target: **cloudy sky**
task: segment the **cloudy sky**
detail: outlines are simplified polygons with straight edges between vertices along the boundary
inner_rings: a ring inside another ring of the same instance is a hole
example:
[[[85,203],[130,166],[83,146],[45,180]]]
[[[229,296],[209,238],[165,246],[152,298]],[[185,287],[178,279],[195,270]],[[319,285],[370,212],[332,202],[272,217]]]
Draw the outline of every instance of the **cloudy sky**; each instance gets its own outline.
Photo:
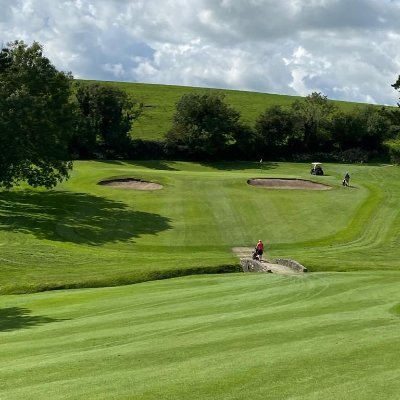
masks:
[[[0,0],[0,41],[4,43],[18,39],[30,44],[35,40],[44,46],[45,55],[61,70],[70,71],[77,78],[170,84],[234,89],[305,96],[313,91],[321,92],[333,99],[396,105],[400,94],[391,87],[400,74],[400,0]]]

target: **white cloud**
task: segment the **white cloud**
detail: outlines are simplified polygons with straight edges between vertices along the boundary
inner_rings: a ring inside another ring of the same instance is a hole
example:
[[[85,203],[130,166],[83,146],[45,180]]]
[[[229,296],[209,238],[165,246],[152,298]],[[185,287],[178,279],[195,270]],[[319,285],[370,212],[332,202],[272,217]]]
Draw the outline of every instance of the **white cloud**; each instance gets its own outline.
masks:
[[[125,71],[123,66],[121,65],[123,64],[110,64],[106,63],[108,64],[104,64],[102,68],[104,71],[109,72],[116,78],[123,78],[125,74]]]
[[[305,95],[315,90],[337,99],[395,104],[399,95],[391,87],[400,73],[400,39],[398,24],[400,17],[400,1],[378,0],[219,0],[58,0],[0,0],[0,42],[22,39],[29,43],[35,40],[44,45],[45,53],[59,69],[70,71],[78,78],[117,80],[229,88],[267,92]]]

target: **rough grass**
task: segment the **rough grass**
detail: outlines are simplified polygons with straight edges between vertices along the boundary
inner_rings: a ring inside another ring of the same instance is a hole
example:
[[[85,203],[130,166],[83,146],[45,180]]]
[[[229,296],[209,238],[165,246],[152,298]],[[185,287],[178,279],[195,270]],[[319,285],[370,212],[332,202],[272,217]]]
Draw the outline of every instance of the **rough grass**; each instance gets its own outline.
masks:
[[[202,93],[206,91],[216,92],[224,94],[226,102],[240,112],[243,120],[253,126],[256,119],[269,106],[277,104],[287,106],[297,99],[302,97],[272,94],[242,91],[221,89],[211,89],[195,87],[136,83],[110,82],[99,82],[102,84],[108,84],[119,88],[127,92],[144,105],[144,111],[141,117],[135,124],[132,130],[132,135],[134,138],[160,140],[171,126],[172,117],[176,110],[175,106],[177,102],[184,94],[191,93]],[[342,109],[350,109],[361,105],[359,103],[355,103],[339,101],[331,101]]]
[[[78,290],[15,296],[0,296],[0,398],[9,400],[22,399],[211,399],[305,399],[360,399],[397,399],[400,391],[399,374],[400,339],[399,294],[400,274],[396,272],[360,272],[356,273],[317,273],[293,277],[258,274],[188,277],[115,288]]]
[[[232,253],[232,246],[252,246],[260,238],[265,240],[267,257],[294,258],[313,271],[398,270],[400,263],[399,237],[400,225],[398,203],[400,195],[400,172],[396,166],[350,166],[330,164],[325,165],[326,176],[313,179],[333,186],[329,191],[293,191],[256,188],[247,184],[247,179],[260,176],[310,178],[308,164],[270,163],[261,171],[256,163],[201,164],[157,161],[153,162],[77,162],[70,181],[50,192],[24,188],[0,193],[0,266],[1,270],[0,293],[18,293],[67,288],[110,286],[205,272],[235,271],[238,267],[238,260]],[[100,186],[96,183],[107,178],[128,176],[162,183],[165,189],[149,192],[136,191]],[[340,186],[342,176],[349,167],[352,178],[350,189]]]

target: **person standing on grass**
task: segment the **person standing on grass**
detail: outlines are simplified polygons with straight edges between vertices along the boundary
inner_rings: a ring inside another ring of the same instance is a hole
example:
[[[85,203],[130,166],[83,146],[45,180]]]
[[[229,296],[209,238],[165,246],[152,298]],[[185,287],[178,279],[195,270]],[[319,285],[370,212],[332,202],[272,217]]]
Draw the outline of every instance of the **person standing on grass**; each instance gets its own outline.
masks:
[[[259,262],[260,261],[262,260],[262,256],[264,251],[264,245],[262,241],[260,240],[259,240],[256,246],[256,252],[259,258]]]
[[[349,186],[349,184],[350,176],[348,172],[346,172],[346,173],[343,180],[343,186]]]

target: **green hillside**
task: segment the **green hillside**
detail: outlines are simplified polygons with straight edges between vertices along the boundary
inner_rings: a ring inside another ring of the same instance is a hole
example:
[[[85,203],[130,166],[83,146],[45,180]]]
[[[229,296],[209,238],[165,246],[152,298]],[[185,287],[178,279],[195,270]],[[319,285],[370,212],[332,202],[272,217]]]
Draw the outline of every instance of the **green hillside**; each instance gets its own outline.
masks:
[[[264,111],[266,107],[276,104],[283,105],[289,105],[296,99],[300,99],[301,97],[232,90],[220,89],[209,89],[193,87],[136,83],[108,82],[100,82],[103,84],[108,84],[117,87],[126,91],[139,101],[144,104],[144,113],[135,124],[132,131],[133,138],[148,139],[161,139],[166,131],[171,127],[171,119],[175,111],[175,104],[184,94],[196,92],[212,91],[222,93],[226,96],[226,101],[241,113],[242,119],[252,125],[260,113]],[[360,104],[358,103],[332,101],[342,109],[352,108]]]

